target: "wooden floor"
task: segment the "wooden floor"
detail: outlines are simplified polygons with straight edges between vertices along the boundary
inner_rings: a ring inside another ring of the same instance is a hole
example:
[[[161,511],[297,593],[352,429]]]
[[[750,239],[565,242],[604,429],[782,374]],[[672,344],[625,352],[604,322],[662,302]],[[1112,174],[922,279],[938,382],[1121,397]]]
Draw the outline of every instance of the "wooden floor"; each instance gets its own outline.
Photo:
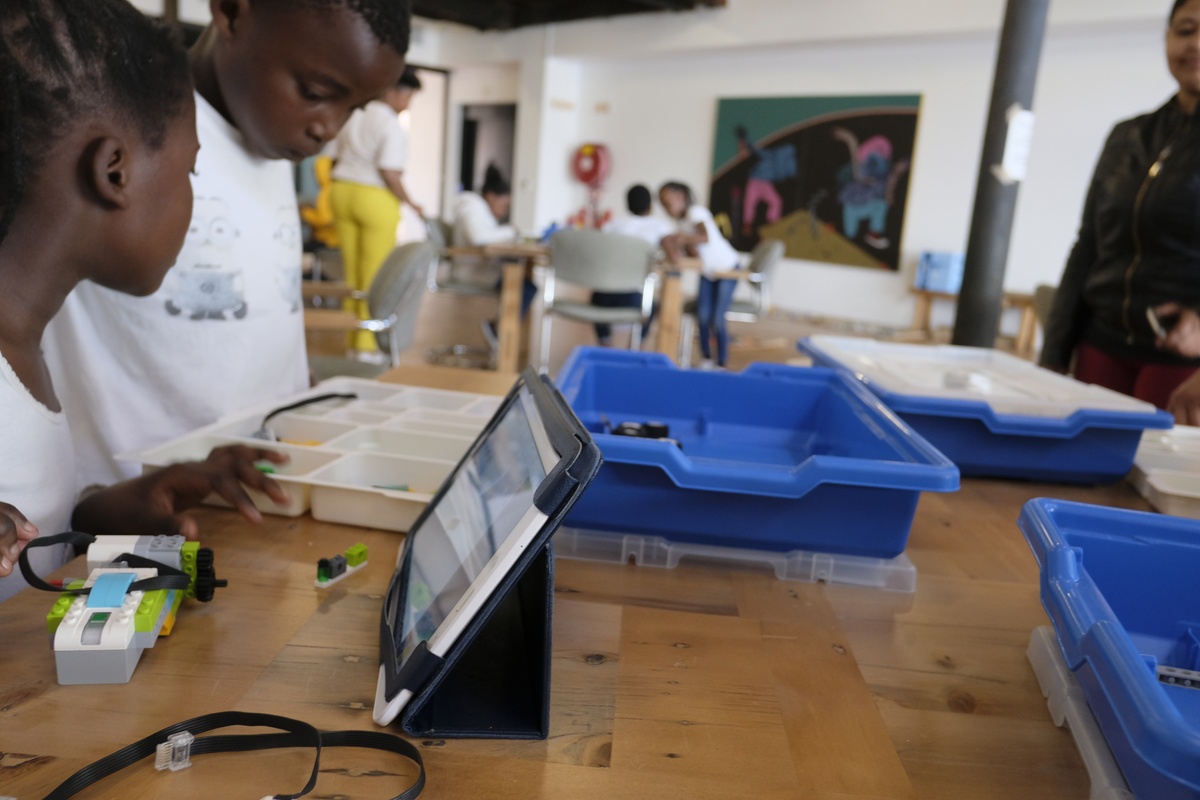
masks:
[[[796,351],[796,342],[803,337],[816,334],[863,336],[895,341],[947,343],[950,331],[941,328],[931,334],[907,329],[878,326],[831,318],[791,313],[776,309],[758,323],[730,323],[731,342],[729,368],[737,371],[754,361],[807,364],[808,360]],[[425,364],[432,349],[458,344],[485,351],[487,346],[480,323],[497,315],[496,298],[427,293],[421,307],[414,343],[401,357],[402,364]],[[596,344],[591,326],[556,318],[553,324],[550,373],[555,374],[575,346]],[[309,351],[314,354],[329,355],[346,353],[342,334],[309,333]],[[617,346],[624,347],[629,342],[628,329],[618,329],[615,338]],[[996,348],[1012,351],[1012,338],[1002,337],[996,343]],[[698,342],[693,342],[693,359],[700,359]],[[656,331],[653,327],[646,348],[653,345]]]

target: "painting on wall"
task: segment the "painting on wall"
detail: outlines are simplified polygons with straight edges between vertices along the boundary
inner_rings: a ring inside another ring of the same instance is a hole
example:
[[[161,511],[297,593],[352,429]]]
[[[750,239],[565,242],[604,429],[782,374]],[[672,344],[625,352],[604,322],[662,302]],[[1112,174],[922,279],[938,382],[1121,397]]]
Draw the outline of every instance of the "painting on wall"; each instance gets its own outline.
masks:
[[[906,202],[918,121],[921,95],[844,96],[723,99],[719,101],[709,207],[737,250],[750,251],[763,237],[783,240],[789,258],[896,271],[899,267]]]

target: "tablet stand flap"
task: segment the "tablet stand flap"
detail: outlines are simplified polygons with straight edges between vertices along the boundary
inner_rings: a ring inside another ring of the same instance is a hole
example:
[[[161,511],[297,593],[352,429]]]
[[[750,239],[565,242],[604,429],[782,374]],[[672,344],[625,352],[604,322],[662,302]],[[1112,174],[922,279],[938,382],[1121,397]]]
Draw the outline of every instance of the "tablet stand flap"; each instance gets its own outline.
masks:
[[[552,645],[551,632],[553,597],[553,552],[548,540],[521,575],[512,574],[445,656],[445,661],[422,690],[412,698],[402,714],[401,725],[408,734],[425,737],[545,739],[549,732],[549,698]]]

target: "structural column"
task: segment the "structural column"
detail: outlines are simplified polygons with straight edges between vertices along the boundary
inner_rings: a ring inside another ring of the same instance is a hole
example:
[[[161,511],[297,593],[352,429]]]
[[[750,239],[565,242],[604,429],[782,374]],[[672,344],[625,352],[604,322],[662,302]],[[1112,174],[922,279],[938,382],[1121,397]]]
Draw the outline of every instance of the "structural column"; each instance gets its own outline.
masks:
[[[966,256],[964,275],[959,299],[953,338],[954,344],[983,347],[994,346],[1002,310],[1004,279],[1019,184],[1024,177],[1033,125],[1032,104],[1050,0],[1008,0],[1000,44]]]

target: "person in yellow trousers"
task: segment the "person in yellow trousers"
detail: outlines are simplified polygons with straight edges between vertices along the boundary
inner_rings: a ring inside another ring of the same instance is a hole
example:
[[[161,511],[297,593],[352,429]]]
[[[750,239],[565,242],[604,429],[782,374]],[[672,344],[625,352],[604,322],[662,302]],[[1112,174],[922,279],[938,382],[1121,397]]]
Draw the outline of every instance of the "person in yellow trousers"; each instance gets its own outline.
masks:
[[[399,123],[398,114],[408,108],[413,95],[422,85],[412,67],[405,70],[398,83],[352,115],[327,152],[334,161],[331,195],[334,218],[345,269],[345,280],[353,288],[366,292],[382,263],[395,246],[402,203],[406,203],[423,218],[423,210],[410,199],[401,180],[408,155],[408,136]],[[368,353],[378,349],[374,334],[362,330],[351,335],[350,347]],[[369,318],[366,300],[349,300],[347,308],[363,319]]]

